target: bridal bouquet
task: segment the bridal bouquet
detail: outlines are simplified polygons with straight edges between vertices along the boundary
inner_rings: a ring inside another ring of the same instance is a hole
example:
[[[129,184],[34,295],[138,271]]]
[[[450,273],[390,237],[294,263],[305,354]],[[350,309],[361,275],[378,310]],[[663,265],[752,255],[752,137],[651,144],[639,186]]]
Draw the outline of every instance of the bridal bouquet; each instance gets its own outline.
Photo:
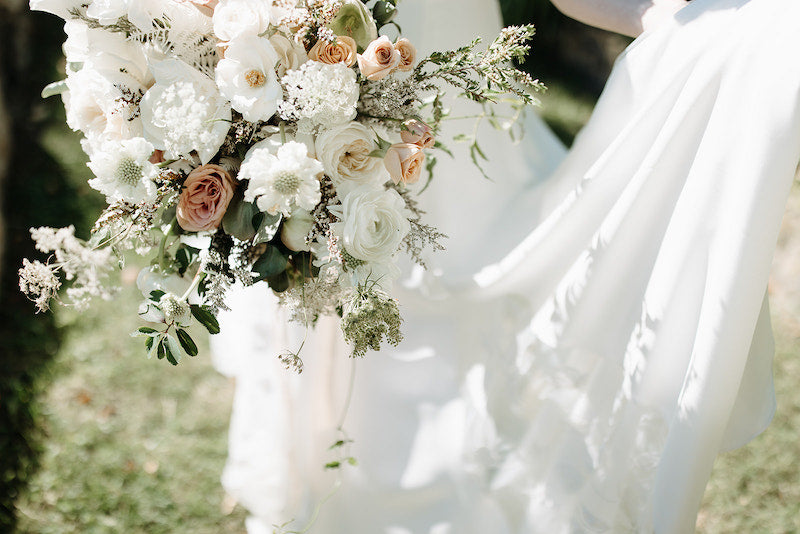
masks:
[[[463,47],[419,59],[414,44],[401,36],[395,23],[396,0],[30,0],[31,8],[51,12],[65,19],[66,80],[49,85],[42,95],[62,94],[69,127],[85,134],[82,144],[95,177],[88,181],[109,202],[86,242],[77,238],[72,227],[31,229],[38,250],[50,256],[46,261],[25,261],[20,271],[20,288],[44,311],[52,298],[83,307],[92,296],[110,297],[108,276],[128,250],[152,258],[136,281],[145,298],[138,312],[148,324],[135,333],[144,337],[148,355],[177,364],[182,354],[195,355],[198,349],[186,329],[195,320],[213,334],[220,330],[215,318],[232,283],[267,283],[291,309],[293,318],[311,326],[322,314],[338,314],[345,337],[356,355],[401,341],[399,308],[391,295],[392,280],[399,276],[396,259],[402,252],[424,266],[423,248],[441,249],[442,234],[426,223],[414,197],[422,187],[421,176],[430,176],[435,160],[430,151],[444,148],[434,139],[446,114],[441,86],[452,85],[464,96],[486,106],[504,94],[530,104],[539,82],[511,66],[512,59],[524,58],[533,27],[508,28],[484,51],[476,52],[477,40]],[[303,364],[295,352],[283,356],[285,364],[300,370]],[[473,160],[481,150],[473,143]],[[62,282],[69,285],[59,298]]]

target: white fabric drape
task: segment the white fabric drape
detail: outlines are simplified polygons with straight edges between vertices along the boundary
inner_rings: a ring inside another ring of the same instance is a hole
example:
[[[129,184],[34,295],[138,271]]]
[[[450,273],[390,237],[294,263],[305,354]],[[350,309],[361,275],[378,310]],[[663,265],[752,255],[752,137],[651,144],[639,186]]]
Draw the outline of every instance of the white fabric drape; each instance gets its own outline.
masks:
[[[270,297],[257,289],[223,321],[224,336],[214,344],[219,366],[238,378],[229,459],[223,483],[253,514],[248,526],[252,533],[294,518],[302,523],[333,483],[321,466],[331,458],[325,448],[335,440],[352,368],[357,368],[352,402],[345,424],[360,466],[346,469],[344,483],[324,507],[312,533],[417,534],[624,532],[690,533],[713,460],[720,450],[741,445],[766,426],[774,409],[771,375],[772,344],[765,290],[782,211],[800,153],[800,70],[793,56],[800,47],[800,4],[791,0],[696,0],[666,25],[639,37],[620,58],[591,120],[562,164],[563,149],[533,115],[527,119],[528,136],[517,146],[489,131],[483,149],[494,157],[487,167],[496,180],[486,181],[463,160],[442,160],[440,175],[422,199],[436,223],[451,235],[447,252],[433,257],[430,272],[411,270],[400,296],[407,340],[400,347],[348,362],[333,324],[323,324],[304,348],[307,371],[296,377],[279,367],[275,355],[298,344],[303,332],[283,325]],[[404,0],[402,27],[415,43],[438,48],[499,28],[497,4],[483,0]]]

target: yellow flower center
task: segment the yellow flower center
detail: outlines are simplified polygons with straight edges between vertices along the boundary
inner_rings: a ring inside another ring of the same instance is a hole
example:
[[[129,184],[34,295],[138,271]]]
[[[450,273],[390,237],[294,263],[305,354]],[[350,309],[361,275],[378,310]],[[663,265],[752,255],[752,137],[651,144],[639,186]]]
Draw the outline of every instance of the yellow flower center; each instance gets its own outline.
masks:
[[[258,88],[262,86],[266,83],[266,77],[264,73],[258,70],[254,69],[249,71],[245,75],[245,79],[248,84],[252,88]]]

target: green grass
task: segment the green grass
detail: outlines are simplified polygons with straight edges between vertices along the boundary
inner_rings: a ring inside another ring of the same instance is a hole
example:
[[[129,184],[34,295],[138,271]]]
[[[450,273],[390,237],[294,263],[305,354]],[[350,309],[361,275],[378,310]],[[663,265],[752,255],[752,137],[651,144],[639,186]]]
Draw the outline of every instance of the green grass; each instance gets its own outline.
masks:
[[[146,360],[140,339],[127,336],[139,325],[135,312],[139,291],[129,284],[114,301],[101,303],[87,313],[60,311],[59,318],[68,332],[56,364],[58,376],[45,398],[48,438],[41,468],[20,504],[20,531],[41,534],[73,532],[88,533],[210,533],[243,531],[243,510],[223,514],[224,494],[219,482],[227,451],[227,432],[233,384],[212,369],[205,343],[199,356],[174,367],[163,361]]]

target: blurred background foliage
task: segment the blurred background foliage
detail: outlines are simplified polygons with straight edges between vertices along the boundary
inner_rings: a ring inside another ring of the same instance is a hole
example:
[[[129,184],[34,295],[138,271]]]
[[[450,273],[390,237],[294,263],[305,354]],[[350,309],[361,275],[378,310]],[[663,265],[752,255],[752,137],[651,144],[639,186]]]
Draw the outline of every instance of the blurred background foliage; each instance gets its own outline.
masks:
[[[0,248],[5,244],[0,277],[0,532],[52,533],[75,532],[208,533],[243,532],[244,510],[224,496],[219,480],[226,455],[232,384],[211,369],[206,344],[201,344],[201,355],[177,369],[141,358],[140,341],[126,336],[137,324],[129,310],[138,305],[134,266],[122,271],[122,291],[114,302],[100,303],[84,314],[69,310],[37,315],[18,289],[16,273],[22,258],[35,255],[28,234],[29,226],[75,224],[83,237],[104,203],[86,184],[89,173],[76,135],[67,129],[60,99],[41,100],[38,93],[46,84],[63,76],[62,23],[51,15],[27,12],[24,0],[0,0],[0,211],[6,227],[0,226]],[[786,227],[778,252],[773,305],[778,345],[776,361],[779,413],[771,429],[749,446],[722,456],[709,486],[697,529],[705,534],[739,532],[800,532],[800,502],[796,438],[800,417],[800,396],[793,382],[800,373],[797,357],[800,332],[796,271],[786,258],[800,257],[800,240],[793,237],[800,226],[800,194],[793,192]],[[500,0],[507,24],[533,21],[539,29],[527,68],[548,85],[540,113],[568,145],[587,119],[615,59],[630,39],[584,26],[560,14],[547,0]]]

